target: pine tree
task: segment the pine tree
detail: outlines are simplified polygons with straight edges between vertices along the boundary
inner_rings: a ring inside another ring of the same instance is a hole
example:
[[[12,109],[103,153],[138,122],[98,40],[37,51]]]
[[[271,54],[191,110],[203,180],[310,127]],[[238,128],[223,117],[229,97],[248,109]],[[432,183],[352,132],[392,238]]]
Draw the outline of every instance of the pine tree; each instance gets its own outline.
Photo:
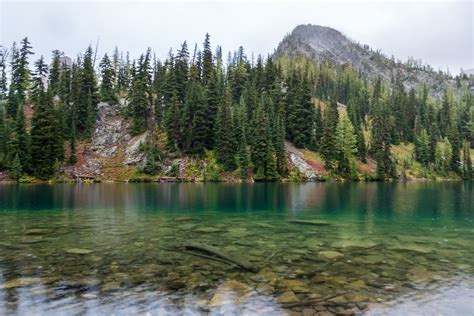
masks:
[[[275,126],[275,137],[274,144],[277,170],[280,175],[284,177],[287,175],[288,171],[287,161],[285,147],[285,127],[284,122],[283,115],[277,116]]]
[[[62,138],[57,136],[58,127],[59,123],[56,116],[53,106],[51,89],[46,92],[39,92],[35,101],[35,111],[33,115],[31,133],[31,163],[33,174],[40,179],[48,179],[54,174],[56,165],[62,162],[63,156],[63,145]]]
[[[339,172],[346,176],[351,174],[351,164],[355,158],[355,156],[357,153],[357,141],[354,132],[354,128],[352,124],[347,115],[342,115],[337,124],[335,141],[334,145],[337,152],[337,156],[338,168]]]
[[[58,50],[54,50],[52,53],[52,63],[51,68],[49,72],[49,84],[50,88],[52,91],[53,95],[60,95],[60,88],[61,66],[61,61],[60,59],[63,55],[63,53]]]
[[[207,102],[206,111],[206,132],[207,134],[205,142],[206,144],[206,148],[210,149],[214,147],[214,133],[216,126],[216,119],[219,105],[222,101],[223,97],[223,92],[221,89],[217,76],[217,72],[212,72],[206,89]]]
[[[381,181],[387,177],[394,177],[396,172],[394,163],[391,154],[391,149],[392,129],[394,128],[390,119],[389,111],[384,99],[379,99],[372,110],[373,112],[372,126],[371,135],[372,133],[371,142],[371,153],[377,163],[377,176]]]
[[[129,53],[127,51],[125,61],[122,57],[122,54],[121,56],[119,64],[119,68],[117,76],[117,83],[116,90],[119,94],[123,93],[128,90],[130,86],[131,66],[129,57]]]
[[[54,174],[56,165],[64,160],[63,140],[58,112],[54,109],[52,92],[51,88],[46,91],[43,83],[43,79],[46,73],[46,67],[42,57],[35,63],[34,92],[33,90],[34,102],[34,111],[31,126],[31,169],[33,174],[40,179],[48,179]]]
[[[251,140],[251,158],[257,172],[257,174],[260,168],[264,177],[265,173],[267,157],[268,149],[270,145],[271,141],[267,134],[268,130],[267,125],[267,121],[264,110],[263,106],[263,102],[260,102],[258,106],[255,120],[253,123],[254,129],[253,136]]]
[[[17,52],[15,46],[13,49],[11,88],[14,92],[17,101],[17,105],[21,105],[26,102],[27,92],[29,87],[30,77],[30,72],[28,68],[29,63],[28,58],[29,55],[34,54],[31,50],[32,47],[27,37],[25,37],[21,42],[21,47]],[[14,111],[9,113],[12,118],[16,116],[16,107]]]
[[[78,72],[80,82],[79,86],[80,90],[78,93],[76,103],[75,105],[77,113],[76,128],[77,133],[83,138],[87,138],[91,137],[93,127],[94,127],[96,118],[98,99],[96,77],[93,62],[93,50],[89,45],[84,55],[81,68]]]
[[[7,61],[9,53],[7,49],[2,47],[0,47],[0,101],[1,101],[7,98],[7,91],[8,93],[7,84],[7,75],[6,73]]]
[[[186,41],[181,45],[181,49],[176,56],[174,69],[175,73],[177,92],[178,99],[183,103],[185,102],[187,82],[188,82],[188,65],[189,53],[187,47],[187,43]],[[194,78],[197,79],[199,78]]]
[[[291,79],[293,80],[292,85],[290,85],[291,92],[289,92],[287,123],[287,128],[288,138],[298,147],[310,147],[313,139],[315,111],[314,113],[314,106],[311,99],[311,92],[309,84],[306,80],[301,81],[295,76]]]
[[[214,70],[213,62],[212,57],[212,52],[210,44],[210,36],[207,32],[205,38],[203,45],[202,64],[202,80],[204,85],[208,85],[209,81],[210,81],[211,75]]]
[[[248,144],[246,128],[247,119],[245,102],[242,97],[238,108],[236,109],[235,120],[236,134],[236,138],[238,146],[237,157],[237,164],[240,171],[240,175],[241,179],[247,179],[248,175],[248,171],[250,163],[249,158]]]
[[[265,170],[265,180],[268,181],[276,181],[280,179],[280,176],[277,170],[277,166],[275,152],[274,154],[273,146],[268,146],[267,149],[266,159]]]
[[[19,156],[19,154],[17,153],[11,163],[10,166],[9,171],[9,177],[15,180],[19,180],[23,172],[21,162]]]
[[[21,107],[17,110],[17,114],[16,123],[14,128],[16,136],[18,143],[18,151],[15,153],[19,156],[21,167],[22,167],[22,171],[27,172],[30,170],[30,139],[28,134],[26,130],[26,119],[23,107]]]
[[[436,123],[432,123],[430,127],[430,131],[429,136],[430,140],[429,151],[429,161],[433,163],[435,162],[435,157],[436,147],[438,140],[438,129]]]
[[[236,143],[234,127],[230,106],[231,100],[231,93],[227,89],[224,101],[220,107],[217,116],[215,138],[215,148],[217,161],[223,166],[224,170],[229,171],[236,169],[236,163],[237,143]]]
[[[7,141],[9,137],[8,129],[6,125],[3,107],[1,105],[0,108],[0,170],[4,170],[5,166],[7,154],[6,148],[7,150]]]
[[[129,104],[132,121],[130,129],[132,134],[137,135],[144,132],[147,128],[147,113],[149,105],[149,98],[148,100],[150,77],[149,71],[150,67],[150,51],[149,49],[145,55],[141,55],[138,63],[138,67],[135,71],[132,82],[129,98],[130,103]]]
[[[473,175],[472,161],[470,153],[470,146],[469,142],[465,141],[463,147],[463,177],[465,180],[474,179]]]
[[[315,129],[315,149],[320,149],[324,132],[323,116],[322,114],[321,105],[319,102],[315,115],[315,123],[314,121]]]
[[[426,166],[429,164],[430,160],[430,139],[425,129],[422,129],[421,133],[420,134],[417,138],[416,147],[417,147],[415,151],[416,153],[416,160]]]
[[[452,157],[452,147],[448,139],[444,138],[443,142],[438,142],[436,147],[435,158],[435,165],[437,170],[445,172],[449,170],[450,170],[450,165]]]
[[[452,147],[452,155],[450,165],[452,171],[459,172],[459,168],[461,163],[460,150],[461,152],[461,142],[458,127],[454,119],[451,119],[451,121],[447,129],[446,133],[450,143]]]
[[[323,157],[328,165],[330,166],[330,162],[337,158],[337,152],[334,146],[335,142],[335,137],[337,128],[338,118],[339,117],[337,107],[337,102],[333,99],[330,104],[326,109],[324,115],[324,127],[323,136],[321,141],[320,150]]]
[[[175,93],[171,100],[171,104],[167,107],[167,111],[165,115],[165,124],[168,136],[169,145],[173,145],[177,149],[182,147],[181,124],[181,118],[180,107],[181,109],[180,101]]]
[[[112,63],[107,54],[105,54],[99,65],[101,74],[100,94],[100,98],[102,102],[116,103],[117,99],[115,95],[115,89],[114,84],[115,80],[115,72],[114,67]]]
[[[207,129],[207,100],[204,88],[197,80],[192,80],[189,84],[186,94],[182,117],[183,121],[181,125],[182,131],[181,133],[184,137],[184,143],[185,151],[196,154],[203,155],[208,134]]]

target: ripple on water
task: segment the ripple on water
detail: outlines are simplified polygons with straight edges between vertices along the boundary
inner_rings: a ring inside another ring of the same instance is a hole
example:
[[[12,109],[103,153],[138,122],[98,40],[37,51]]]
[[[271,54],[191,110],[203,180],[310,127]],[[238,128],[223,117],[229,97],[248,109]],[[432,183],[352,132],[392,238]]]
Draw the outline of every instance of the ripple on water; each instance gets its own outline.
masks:
[[[371,316],[388,315],[420,316],[418,315],[456,315],[463,316],[474,315],[474,278],[471,277],[463,280],[448,282],[451,284],[445,284],[435,289],[425,289],[421,291],[404,296],[384,304],[373,305],[365,315]]]

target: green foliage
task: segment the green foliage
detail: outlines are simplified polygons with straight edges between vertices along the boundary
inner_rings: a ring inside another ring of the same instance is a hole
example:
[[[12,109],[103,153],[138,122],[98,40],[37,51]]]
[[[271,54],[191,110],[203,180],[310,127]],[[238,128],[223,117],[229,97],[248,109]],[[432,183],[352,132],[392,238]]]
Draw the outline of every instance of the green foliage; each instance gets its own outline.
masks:
[[[147,128],[147,117],[149,101],[150,69],[151,50],[149,48],[145,55],[142,54],[138,62],[138,66],[134,73],[129,96],[129,102],[130,115],[132,119],[132,123],[129,131],[134,135],[142,134]]]
[[[220,178],[221,168],[217,162],[213,152],[211,151],[206,150],[205,153],[205,157],[206,165],[204,175],[204,181],[209,182],[216,182],[220,181]]]
[[[227,91],[225,99],[219,110],[216,123],[215,144],[216,157],[218,162],[223,166],[224,170],[229,171],[235,170],[237,166],[236,162],[237,144],[235,137],[235,133],[233,120],[230,107],[231,98],[230,91]]]
[[[411,175],[433,176],[431,165],[440,173],[455,171],[467,179],[471,173],[469,149],[474,142],[473,99],[466,87],[466,79],[458,78],[460,89],[455,93],[448,88],[440,100],[433,100],[427,85],[405,91],[404,78],[396,76],[389,82],[376,78],[364,78],[350,66],[321,63],[305,56],[249,59],[242,47],[230,54],[224,64],[222,48],[211,49],[210,37],[207,33],[201,50],[196,46],[190,55],[186,41],[163,62],[152,58],[150,50],[133,61],[116,48],[112,55],[104,54],[96,73],[95,54],[90,46],[71,66],[61,51],[53,51],[51,68],[41,58],[36,62],[34,72],[30,72],[28,58],[32,54],[30,42],[25,38],[18,47],[14,44],[10,51],[0,50],[0,170],[18,169],[14,162],[18,154],[22,175],[34,175],[44,179],[51,177],[64,161],[63,141],[69,139],[70,153],[68,163],[76,163],[76,140],[90,140],[95,125],[99,100],[114,103],[123,98],[127,100],[118,110],[130,118],[130,132],[135,135],[148,131],[165,132],[170,146],[167,156],[180,157],[184,152],[193,161],[206,157],[206,178],[217,180],[221,171],[238,171],[240,177],[245,180],[251,171],[256,181],[273,181],[287,177],[294,179],[302,177],[287,164],[285,140],[291,141],[295,146],[320,151],[331,176],[358,179],[356,158],[365,163],[369,158],[377,161],[377,179],[395,178],[397,163],[407,178]],[[143,172],[154,175],[161,172],[161,152],[148,147]],[[397,157],[397,150],[412,141],[415,145],[414,155],[406,152],[406,157]],[[26,101],[32,102],[33,114],[30,132],[23,108]],[[190,172],[194,174],[201,171],[196,163]],[[205,151],[213,152],[212,158],[207,157]],[[7,75],[7,64],[11,65],[11,73]]]
[[[15,157],[11,163],[10,166],[9,171],[9,177],[15,180],[19,180],[19,179],[22,174],[22,167],[20,159],[18,154],[16,154]]]
[[[448,139],[446,137],[443,142],[438,142],[436,146],[435,159],[435,163],[436,169],[443,172],[447,172],[450,168],[451,161],[452,157],[452,147]]]
[[[115,103],[117,100],[115,94],[115,90],[114,86],[115,80],[115,70],[113,65],[107,54],[105,54],[99,65],[101,74],[100,95],[100,100],[104,102]]]
[[[327,165],[330,166],[330,162],[337,158],[337,151],[334,145],[335,141],[336,134],[338,121],[339,121],[338,117],[337,104],[335,99],[332,99],[329,106],[326,109],[324,115],[324,128],[320,146],[320,151]]]
[[[354,128],[352,124],[347,115],[342,115],[339,120],[337,124],[335,142],[334,146],[337,152],[337,167],[339,172],[344,175],[349,176],[354,176],[355,169],[354,164],[355,155],[357,154],[357,142],[356,138],[354,134]]]
[[[50,178],[57,169],[64,157],[63,140],[60,136],[60,123],[58,119],[57,114],[53,106],[51,90],[46,91],[39,91],[38,96],[35,102],[35,111],[32,119],[31,140],[31,165],[33,174],[40,179],[46,180]]]
[[[308,83],[306,79],[301,79],[296,73],[290,78],[287,97],[287,119],[286,130],[289,141],[290,139],[297,147],[308,147],[312,146],[313,136],[314,120],[315,116],[314,105],[312,101],[311,91]]]
[[[207,104],[207,100],[204,87],[196,80],[192,80],[189,84],[186,94],[182,116],[181,133],[183,136],[184,148],[186,152],[194,154],[202,155],[204,152],[206,140],[209,136],[207,120],[208,119],[206,110]]]
[[[430,139],[428,134],[426,130],[424,129],[423,128],[415,143],[415,147],[416,159],[421,163],[426,166],[429,164],[430,160]]]

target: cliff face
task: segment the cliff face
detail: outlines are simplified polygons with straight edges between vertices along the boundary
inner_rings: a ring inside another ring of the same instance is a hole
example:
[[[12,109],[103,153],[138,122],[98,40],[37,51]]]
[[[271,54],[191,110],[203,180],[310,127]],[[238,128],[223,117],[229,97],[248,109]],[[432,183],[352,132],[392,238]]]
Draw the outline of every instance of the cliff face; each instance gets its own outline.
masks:
[[[91,143],[78,145],[78,161],[75,165],[66,167],[64,173],[75,178],[96,179],[100,178],[109,179],[128,179],[135,171],[135,167],[144,163],[144,154],[140,150],[140,145],[145,142],[148,132],[135,136],[130,135],[129,130],[130,121],[118,113],[120,109],[118,105],[113,106],[106,103],[100,103],[98,106],[98,116]]]
[[[442,93],[446,86],[454,86],[454,80],[450,80],[446,75],[434,71],[428,66],[420,65],[414,62],[410,63],[401,63],[389,58],[377,51],[374,51],[366,45],[362,45],[350,39],[340,32],[332,28],[316,25],[307,24],[298,26],[280,42],[275,53],[276,57],[285,56],[294,57],[301,55],[315,58],[321,62],[328,62],[339,65],[345,64],[349,64],[360,72],[371,81],[379,75],[385,80],[389,81],[399,77],[407,89],[414,87],[419,84],[424,83],[428,85],[432,90],[433,96],[436,97]]]

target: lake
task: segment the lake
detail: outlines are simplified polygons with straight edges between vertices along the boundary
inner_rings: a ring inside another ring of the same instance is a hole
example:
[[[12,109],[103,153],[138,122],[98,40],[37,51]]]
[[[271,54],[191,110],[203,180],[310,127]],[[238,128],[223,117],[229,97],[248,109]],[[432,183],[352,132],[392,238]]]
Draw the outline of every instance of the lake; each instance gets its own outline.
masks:
[[[135,314],[148,312],[153,315],[174,314],[254,314],[277,315],[294,313],[308,315],[357,314],[388,315],[465,315],[474,314],[474,193],[472,182],[422,182],[418,183],[326,183],[193,184],[189,183],[149,184],[108,184],[0,185],[0,314]],[[198,249],[195,245],[214,248],[253,266],[253,270]]]

